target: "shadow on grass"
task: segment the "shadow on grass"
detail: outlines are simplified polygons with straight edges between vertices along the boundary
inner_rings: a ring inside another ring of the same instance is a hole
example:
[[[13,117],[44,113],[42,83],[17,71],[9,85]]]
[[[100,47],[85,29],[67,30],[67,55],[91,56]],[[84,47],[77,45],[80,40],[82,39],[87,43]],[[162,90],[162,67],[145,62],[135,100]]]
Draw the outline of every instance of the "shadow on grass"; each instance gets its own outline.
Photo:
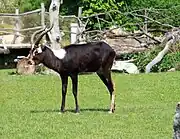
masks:
[[[80,109],[80,112],[84,112],[88,111],[95,112],[108,112],[109,110],[110,109],[96,108],[98,109],[94,108],[83,108],[85,109]],[[57,109],[56,110],[50,109],[46,109],[48,110],[31,110],[30,113],[52,113],[57,112],[57,113],[61,111]],[[76,111],[73,109],[68,109],[64,111],[66,112],[70,112],[74,113]]]

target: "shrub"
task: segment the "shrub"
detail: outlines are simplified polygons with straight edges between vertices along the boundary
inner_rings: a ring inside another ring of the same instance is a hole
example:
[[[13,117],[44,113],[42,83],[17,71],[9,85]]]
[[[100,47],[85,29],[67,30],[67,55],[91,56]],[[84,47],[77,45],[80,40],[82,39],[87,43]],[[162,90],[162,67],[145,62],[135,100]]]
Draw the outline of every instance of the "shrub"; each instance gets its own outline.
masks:
[[[172,52],[174,53],[170,53],[165,56],[162,60],[160,66],[159,64],[158,71],[162,72],[165,71],[166,71],[172,68],[176,68],[176,70],[179,70],[180,65],[179,61],[180,63],[180,52],[174,52],[176,53]]]
[[[180,51],[178,50],[179,44],[174,47],[173,48],[169,53],[165,55],[161,61],[152,67],[151,71],[154,72],[163,72],[167,71],[172,68],[176,68],[176,70],[180,70]],[[152,50],[141,53],[137,53],[132,55],[131,58],[135,59],[134,63],[135,63],[138,68],[140,72],[145,72],[145,68],[148,63],[154,59],[161,50],[160,47],[157,47],[153,49]]]
[[[135,63],[138,68],[140,72],[145,72],[145,68],[148,63],[154,58],[155,58],[160,50],[160,48],[153,48],[152,50],[140,53],[134,54],[135,55],[131,58],[135,59]],[[158,69],[157,70],[158,66],[156,65],[154,66],[153,66],[151,70],[152,72],[156,72]]]

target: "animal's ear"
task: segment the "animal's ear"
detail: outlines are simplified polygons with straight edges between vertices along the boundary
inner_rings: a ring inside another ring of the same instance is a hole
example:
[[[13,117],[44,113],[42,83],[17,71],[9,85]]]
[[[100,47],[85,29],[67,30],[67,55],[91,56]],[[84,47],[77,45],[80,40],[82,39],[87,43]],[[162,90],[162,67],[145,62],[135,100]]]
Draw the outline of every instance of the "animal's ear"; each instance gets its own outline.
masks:
[[[46,49],[46,46],[41,44],[40,43],[39,48],[43,51],[47,50]]]
[[[46,46],[44,45],[41,46],[42,51],[45,51],[46,50]]]

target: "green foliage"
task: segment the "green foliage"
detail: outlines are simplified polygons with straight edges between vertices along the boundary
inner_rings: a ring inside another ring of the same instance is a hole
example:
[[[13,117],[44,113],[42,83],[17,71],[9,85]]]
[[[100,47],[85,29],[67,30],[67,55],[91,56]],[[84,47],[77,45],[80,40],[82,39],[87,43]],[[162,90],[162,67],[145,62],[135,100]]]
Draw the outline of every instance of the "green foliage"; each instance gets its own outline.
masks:
[[[19,2],[19,7],[21,12],[25,12],[37,9],[39,9],[41,6],[42,1],[45,5],[46,9],[49,8],[50,2],[49,0],[21,0],[20,4]]]
[[[152,67],[151,71],[154,72],[163,72],[167,71],[172,68],[177,68],[175,69],[179,70],[180,56],[180,52],[178,51],[174,52],[171,52],[165,55],[161,61]],[[135,54],[131,54],[131,58],[136,59],[135,62],[135,63],[140,71],[143,72],[145,72],[145,68],[148,63],[154,59],[161,50],[160,48],[154,48],[156,49],[152,49],[152,50],[141,53]]]
[[[20,0],[1,0],[0,3],[0,13],[14,13],[16,8],[18,8],[18,3],[19,5]]]
[[[24,76],[9,75],[7,74],[13,70],[0,70],[0,74],[1,80],[0,85],[1,89],[0,94],[0,138],[5,139],[19,139],[24,138],[28,139],[37,138],[42,139],[46,138],[51,139],[57,138],[64,139],[112,139],[133,139],[159,139],[168,139],[172,137],[172,118],[174,114],[175,105],[179,99],[179,92],[180,88],[179,84],[180,76],[179,72],[170,73],[148,74],[129,75],[113,74],[113,79],[116,84],[116,112],[113,114],[108,114],[107,110],[109,106],[109,95],[105,87],[96,74],[79,76],[79,98],[81,113],[77,115],[73,113],[74,107],[74,100],[70,83],[72,82],[70,80],[69,83],[66,104],[67,111],[63,114],[58,114],[59,106],[61,102],[61,82],[57,76],[42,75]]]
[[[154,0],[150,0],[146,1],[142,0],[126,0],[127,6],[128,4],[127,9],[130,10],[148,9],[149,9],[148,14],[148,16],[157,21],[175,26],[177,26],[177,28],[180,24],[179,12],[180,6],[180,1],[178,0],[158,0],[160,1]],[[159,26],[158,24],[151,24],[151,23],[147,26],[152,27],[150,26],[154,27],[154,25],[157,29]],[[139,14],[144,15],[144,11],[137,13]]]
[[[137,9],[152,8],[156,8],[156,9],[160,8],[162,9],[167,8],[171,8],[172,6],[176,6],[180,4],[179,1],[180,0],[159,0],[161,1],[154,0],[150,0],[146,1],[142,0],[138,0],[134,1],[130,0],[126,0],[126,2],[131,9],[133,10]]]
[[[84,0],[64,0],[62,6],[61,4],[60,13],[62,15],[73,15],[71,14],[77,15],[78,11],[78,7],[83,7],[83,15],[87,16],[89,15],[107,12],[114,10],[111,14],[111,15],[106,14],[99,17],[104,19],[109,22],[100,21],[101,25],[101,29],[115,25],[120,26],[126,24],[126,29],[131,31],[132,30],[136,30],[137,28],[136,26],[132,26],[132,24],[140,23],[144,21],[144,17],[145,11],[143,10],[138,10],[147,8],[149,9],[147,12],[148,16],[152,19],[158,21],[162,23],[170,24],[174,26],[179,26],[180,22],[179,17],[179,12],[180,4],[179,0],[159,0],[161,1],[154,0],[150,0],[146,1],[142,0],[133,0],[135,1],[129,0]],[[48,12],[51,1],[49,0],[2,0],[0,3],[0,12],[14,12],[16,8],[20,8],[20,12],[24,12],[34,10],[38,8],[40,8],[40,4],[43,2],[45,3],[45,7]],[[99,28],[99,26],[97,18],[91,18],[88,27],[95,29]],[[148,24],[149,29],[150,28],[162,28],[161,26],[156,23],[152,23],[151,20]],[[122,13],[133,11],[133,10],[137,10],[137,11],[133,13],[129,13],[125,15]],[[142,17],[135,16],[136,13]],[[116,10],[120,11],[121,12],[117,12]]]
[[[51,1],[49,0],[3,0],[1,1],[0,2],[0,12],[5,13],[14,13],[16,8],[19,8],[20,10],[20,12],[25,12],[37,9],[41,7],[41,5],[42,1],[45,5],[45,8],[48,9],[49,9],[49,6]]]
[[[14,26],[7,24],[0,24],[0,28],[13,28]]]
[[[78,13],[78,7],[82,6],[81,5],[82,0],[63,0],[63,4],[61,5],[60,12],[61,15],[76,15],[77,17]]]
[[[123,1],[119,0],[97,0],[99,1],[93,0],[82,0],[83,6],[83,14],[84,16],[88,16],[94,14],[105,13],[113,10],[115,11],[120,9],[124,3]],[[101,14],[100,18],[104,18],[107,21],[109,21],[109,25],[107,22],[101,22],[101,28],[109,27],[113,25],[120,24],[122,24],[122,18],[125,16],[116,12],[114,12],[110,15],[106,15],[108,14],[102,15]],[[92,28],[96,29],[99,28],[99,22],[96,17],[92,19],[88,25]]]
[[[154,49],[144,52],[135,54],[131,57],[134,59],[135,59],[135,63],[138,68],[140,72],[144,72],[145,70],[146,65],[156,57],[159,51],[160,53],[161,49],[154,48]],[[151,70],[153,72],[157,72],[158,70],[158,64],[154,66],[153,67]]]
[[[42,1],[45,5],[46,12],[47,11],[49,11],[49,7],[51,3],[51,0],[21,0],[19,7],[20,7],[22,13],[23,12],[34,10],[40,8]],[[62,5],[61,6],[60,14],[63,15],[70,15],[68,14],[73,15],[73,14],[77,15],[78,10],[78,6],[77,2],[80,3],[80,0],[64,0]]]
[[[144,27],[144,23],[145,17],[143,16],[148,16],[151,19],[148,19],[148,28],[168,29],[168,27],[166,26],[162,26],[156,22],[152,22],[152,20],[158,21],[158,22],[175,26],[179,26],[180,23],[179,14],[180,3],[179,0],[172,0],[174,1],[168,0],[169,1],[161,0],[162,1],[151,0],[147,1],[141,0],[132,1],[128,0],[99,0],[98,2],[94,0],[82,0],[83,6],[83,15],[88,16],[94,14],[105,13],[105,15],[98,16],[100,17],[98,18],[102,18],[109,22],[100,21],[101,25],[99,26],[99,22],[96,17],[92,18],[90,18],[90,23],[89,21],[88,27],[91,27],[91,29],[97,29],[99,28],[104,29],[104,28],[112,26],[112,25],[121,26],[123,25],[126,29],[130,31],[138,29],[137,28],[137,26],[131,24],[139,24]],[[111,12],[110,15],[105,12],[114,11],[115,12]],[[147,9],[146,11],[146,15],[145,14],[145,9]]]
[[[13,28],[14,26],[4,23],[5,24],[0,24],[0,28]],[[5,33],[0,32],[0,35],[4,35]],[[13,32],[12,30],[11,32]],[[9,32],[10,32],[10,31],[9,30]]]
[[[158,71],[162,72],[165,71],[166,71],[172,68],[177,68],[175,69],[179,70],[178,67],[178,66],[180,62],[180,52],[175,52],[177,53],[170,53],[165,56],[162,60],[162,61],[158,67]]]
[[[48,70],[44,65],[37,65],[35,70],[36,74],[45,74],[45,71]]]

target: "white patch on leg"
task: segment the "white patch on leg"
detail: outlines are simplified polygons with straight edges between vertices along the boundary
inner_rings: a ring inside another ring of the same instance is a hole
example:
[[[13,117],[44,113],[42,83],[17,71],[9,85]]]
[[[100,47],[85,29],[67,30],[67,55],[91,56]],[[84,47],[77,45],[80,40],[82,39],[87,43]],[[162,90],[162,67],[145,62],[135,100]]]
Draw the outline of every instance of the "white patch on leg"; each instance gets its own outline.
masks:
[[[65,57],[66,53],[67,52],[63,49],[56,50],[52,49],[52,50],[54,54],[57,58],[62,59]]]
[[[112,105],[114,105],[115,101],[115,94],[112,94],[111,106]]]
[[[107,113],[113,113],[115,108],[114,109],[115,99],[115,94],[113,92],[111,99],[110,111]]]
[[[109,114],[112,114],[112,111],[108,111]]]

